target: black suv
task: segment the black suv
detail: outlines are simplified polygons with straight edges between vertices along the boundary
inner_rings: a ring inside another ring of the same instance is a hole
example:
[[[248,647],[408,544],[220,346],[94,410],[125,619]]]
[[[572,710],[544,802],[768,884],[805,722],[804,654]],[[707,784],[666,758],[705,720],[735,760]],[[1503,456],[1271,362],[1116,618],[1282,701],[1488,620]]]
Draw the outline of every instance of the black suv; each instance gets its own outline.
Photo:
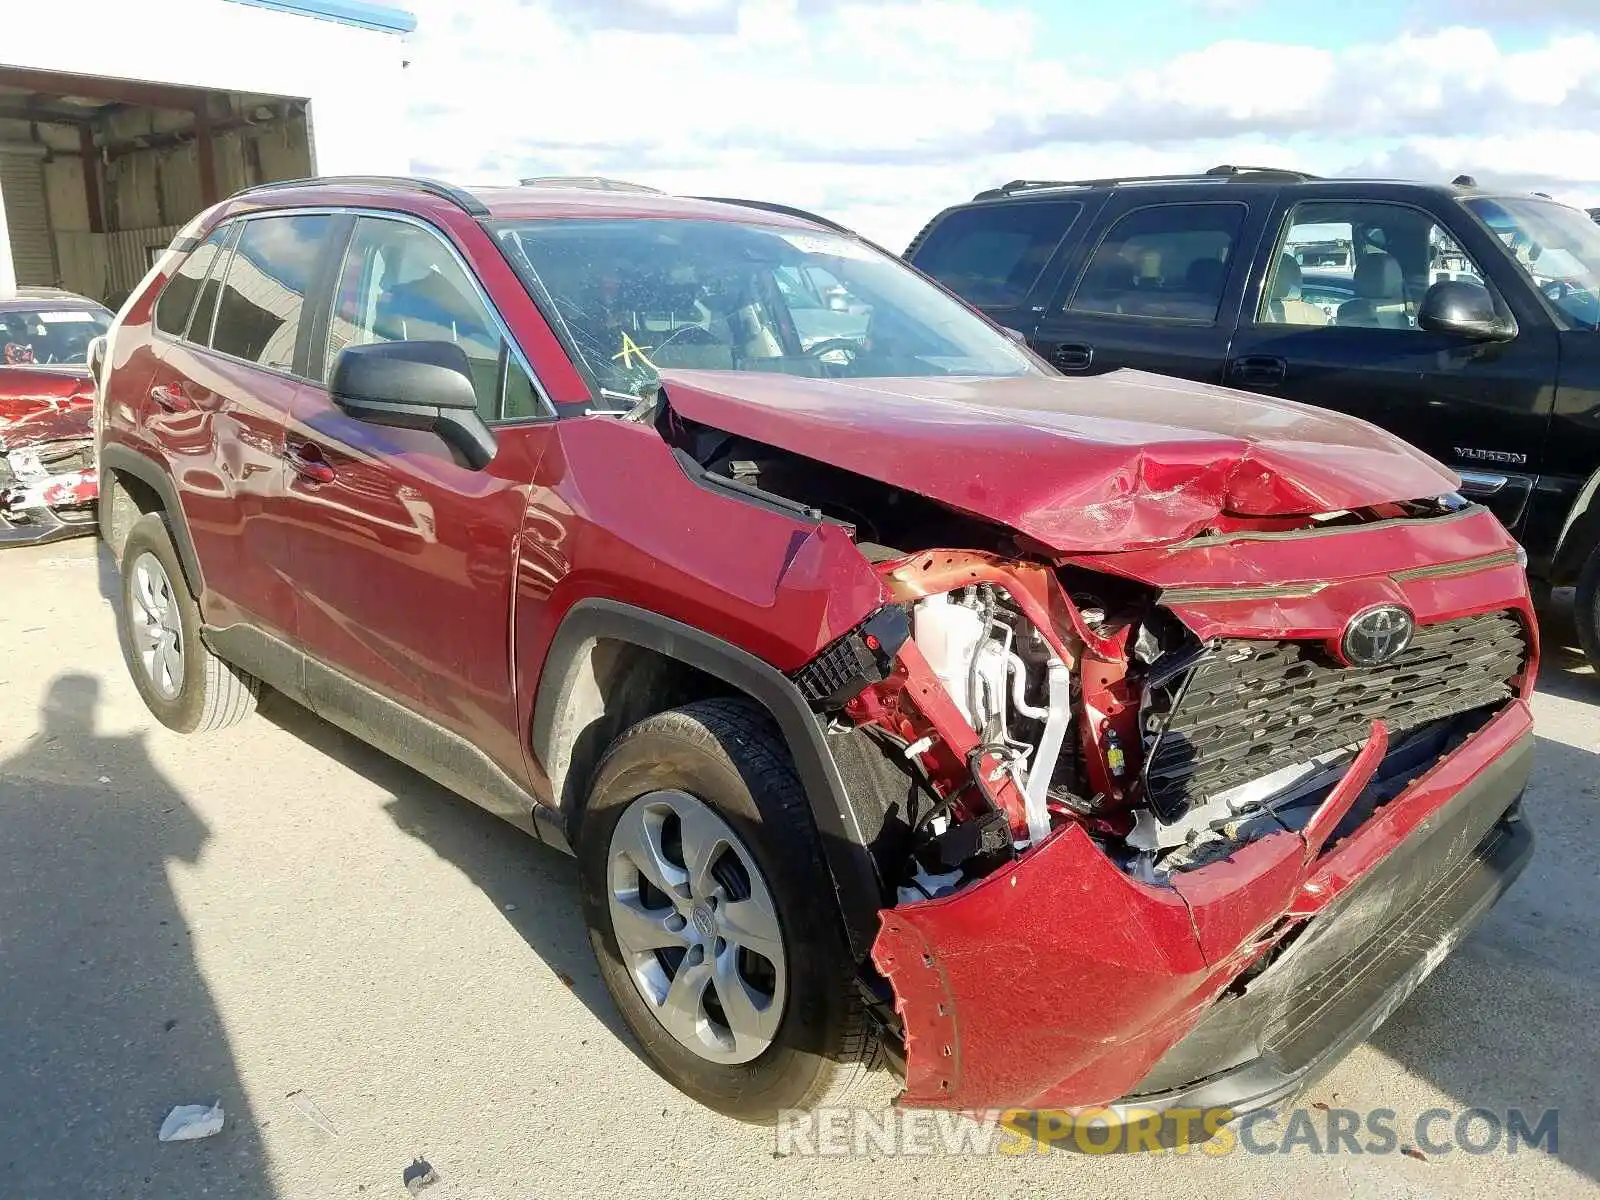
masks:
[[[1535,583],[1578,586],[1578,628],[1589,659],[1600,667],[1600,228],[1586,213],[1535,195],[1494,194],[1462,176],[1449,186],[1317,177],[1276,169],[1223,166],[1194,176],[1012,182],[938,214],[905,253],[914,265],[1013,330],[1064,374],[1089,374],[1130,366],[1350,412],[1387,428],[1457,470],[1466,493],[1490,507],[1525,546]]]

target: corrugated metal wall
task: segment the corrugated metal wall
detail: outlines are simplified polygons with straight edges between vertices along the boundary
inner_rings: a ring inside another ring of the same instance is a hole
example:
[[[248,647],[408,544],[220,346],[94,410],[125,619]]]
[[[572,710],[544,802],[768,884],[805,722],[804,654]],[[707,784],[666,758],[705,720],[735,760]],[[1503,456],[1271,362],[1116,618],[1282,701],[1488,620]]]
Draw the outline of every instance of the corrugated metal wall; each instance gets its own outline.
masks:
[[[0,195],[3,199],[16,282],[20,285],[54,285],[57,281],[57,270],[45,182],[42,155],[0,152]]]
[[[31,192],[24,181],[13,188],[10,173],[2,175],[10,211],[12,195],[34,194],[40,202],[10,227],[21,283],[53,284],[97,298],[115,308],[146,274],[152,247],[165,247],[180,228],[202,208],[197,150],[191,144],[115,155],[103,165],[102,203],[105,225],[112,233],[90,232],[81,159],[59,146],[48,160],[32,159],[34,182]],[[218,133],[213,144],[219,195],[225,196],[255,182],[303,176],[311,172],[309,133],[303,118],[290,121]],[[132,112],[119,115],[119,137],[150,129],[152,118]],[[33,216],[42,208],[48,219]]]

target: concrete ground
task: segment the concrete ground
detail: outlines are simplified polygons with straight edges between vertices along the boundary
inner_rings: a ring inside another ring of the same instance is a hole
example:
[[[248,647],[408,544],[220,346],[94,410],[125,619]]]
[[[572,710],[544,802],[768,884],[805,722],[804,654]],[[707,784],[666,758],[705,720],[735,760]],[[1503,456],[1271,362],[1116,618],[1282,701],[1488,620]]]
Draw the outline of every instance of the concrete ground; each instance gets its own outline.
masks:
[[[0,1193],[20,1197],[404,1197],[403,1170],[420,1155],[438,1172],[428,1200],[511,1200],[524,1197],[942,1196],[1489,1197],[1600,1195],[1600,949],[1595,935],[1600,889],[1593,810],[1600,801],[1600,682],[1580,664],[1559,614],[1552,617],[1537,709],[1542,743],[1529,810],[1542,838],[1536,859],[1513,893],[1397,1014],[1304,1100],[1336,1107],[1394,1109],[1401,1142],[1426,1109],[1559,1110],[1557,1153],[1400,1155],[1051,1156],[778,1157],[773,1132],[736,1125],[695,1106],[654,1076],[628,1046],[596,976],[577,911],[573,864],[276,697],[247,725],[207,738],[184,739],[160,729],[139,702],[120,659],[95,541],[0,553]],[[171,1105],[222,1100],[227,1128],[209,1141],[159,1145],[155,1133]]]

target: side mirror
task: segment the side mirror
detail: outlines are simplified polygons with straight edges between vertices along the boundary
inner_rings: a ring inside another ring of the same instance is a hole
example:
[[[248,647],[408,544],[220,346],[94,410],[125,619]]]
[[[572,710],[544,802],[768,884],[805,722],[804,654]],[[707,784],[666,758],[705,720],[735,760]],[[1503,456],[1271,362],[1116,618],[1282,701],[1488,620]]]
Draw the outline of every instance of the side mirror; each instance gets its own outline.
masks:
[[[1027,346],[1027,336],[1021,331],[1009,326],[1001,325],[1000,328],[1003,333],[1016,343]]]
[[[1508,341],[1515,337],[1516,331],[1514,324],[1500,315],[1487,288],[1482,285],[1462,280],[1447,280],[1433,284],[1424,295],[1417,318],[1417,327],[1432,332],[1454,334],[1482,341]]]
[[[443,341],[406,340],[345,347],[335,361],[329,388],[333,403],[352,418],[380,426],[433,431],[458,450],[472,469],[481,470],[489,464],[497,450],[496,440],[477,412],[477,399],[466,354],[457,344]]]
[[[91,376],[98,385],[108,343],[107,336],[102,334],[91,339],[86,349],[86,364]]]

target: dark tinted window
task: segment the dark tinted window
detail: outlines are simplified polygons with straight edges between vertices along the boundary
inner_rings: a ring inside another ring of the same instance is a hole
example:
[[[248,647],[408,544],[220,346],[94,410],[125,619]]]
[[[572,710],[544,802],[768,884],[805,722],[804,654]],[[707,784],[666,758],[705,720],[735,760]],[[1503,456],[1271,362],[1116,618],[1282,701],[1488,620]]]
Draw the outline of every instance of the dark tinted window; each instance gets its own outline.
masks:
[[[157,302],[154,318],[156,327],[163,332],[176,337],[183,335],[192,306],[227,236],[231,231],[230,227],[224,226],[216,230],[186,257],[164,288]]]
[[[956,210],[937,223],[911,259],[915,266],[973,304],[1012,307],[1022,303],[1083,207],[1076,201],[1043,201],[1026,203],[1010,203]]]
[[[185,332],[187,340],[203,345],[208,344],[214,323],[219,292],[227,270],[228,261],[238,237],[240,222],[232,222],[224,227],[225,236],[201,291]]]
[[[278,370],[292,370],[302,308],[334,219],[326,215],[258,218],[246,221],[227,268],[226,281],[221,291],[211,345],[217,351]]]
[[[1073,310],[1140,317],[1212,322],[1216,320],[1236,238],[1248,212],[1243,204],[1205,203],[1146,207],[1127,214],[1114,225],[1099,246],[1068,307]]]

